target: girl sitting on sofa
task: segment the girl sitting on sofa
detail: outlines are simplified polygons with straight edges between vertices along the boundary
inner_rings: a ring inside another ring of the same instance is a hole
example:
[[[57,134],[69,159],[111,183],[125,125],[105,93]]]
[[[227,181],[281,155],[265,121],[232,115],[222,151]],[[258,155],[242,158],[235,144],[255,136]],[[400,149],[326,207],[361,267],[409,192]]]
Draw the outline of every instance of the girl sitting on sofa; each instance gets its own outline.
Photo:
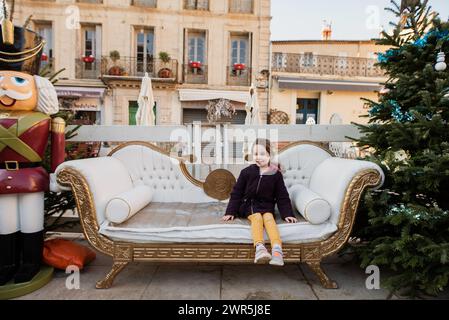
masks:
[[[282,243],[277,225],[274,216],[274,212],[275,204],[277,204],[282,219],[289,223],[297,223],[297,219],[294,216],[290,198],[284,182],[283,177],[279,166],[270,162],[271,152],[271,145],[269,140],[265,139],[257,139],[252,148],[252,152],[254,164],[242,170],[236,184],[233,189],[230,200],[223,221],[231,221],[235,218],[248,218],[251,224],[251,231],[255,248],[256,248],[255,259],[255,264],[260,264],[269,262],[271,265],[284,266],[282,248]],[[271,242],[272,254],[269,253],[265,246],[264,237],[264,226]]]

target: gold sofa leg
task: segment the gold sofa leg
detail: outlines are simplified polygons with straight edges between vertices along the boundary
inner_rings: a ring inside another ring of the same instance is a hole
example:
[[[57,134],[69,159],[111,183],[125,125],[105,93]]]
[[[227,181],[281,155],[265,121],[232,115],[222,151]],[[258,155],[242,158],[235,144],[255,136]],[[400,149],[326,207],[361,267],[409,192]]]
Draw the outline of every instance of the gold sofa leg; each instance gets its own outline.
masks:
[[[321,263],[321,261],[307,261],[306,263],[318,277],[323,287],[327,289],[338,289],[338,284],[334,281],[330,279],[329,278],[326,274],[322,268]]]
[[[128,264],[128,262],[114,262],[111,271],[106,275],[104,279],[97,282],[96,284],[96,288],[99,289],[108,289],[113,286],[112,285],[115,278]]]

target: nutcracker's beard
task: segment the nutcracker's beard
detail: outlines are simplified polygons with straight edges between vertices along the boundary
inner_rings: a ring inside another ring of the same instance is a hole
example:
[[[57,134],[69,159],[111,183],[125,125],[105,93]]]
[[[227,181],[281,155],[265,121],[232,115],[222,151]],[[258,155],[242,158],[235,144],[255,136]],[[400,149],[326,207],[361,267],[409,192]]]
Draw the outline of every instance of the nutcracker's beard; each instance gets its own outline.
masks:
[[[0,102],[3,106],[8,107],[10,107],[14,105],[17,100],[21,101],[22,100],[27,100],[31,98],[33,93],[34,92],[30,91],[26,93],[21,93],[16,91],[10,90],[6,90],[0,89]]]

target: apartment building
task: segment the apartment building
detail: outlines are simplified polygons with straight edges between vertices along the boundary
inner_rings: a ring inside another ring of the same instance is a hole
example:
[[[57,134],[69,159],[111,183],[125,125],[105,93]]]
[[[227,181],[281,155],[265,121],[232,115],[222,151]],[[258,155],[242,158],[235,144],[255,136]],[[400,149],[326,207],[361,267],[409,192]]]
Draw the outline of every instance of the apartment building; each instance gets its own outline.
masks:
[[[323,33],[323,40],[273,41],[272,46],[272,85],[270,101],[270,108],[287,113],[290,124],[350,124],[351,122],[366,123],[369,119],[360,117],[368,114],[367,104],[360,98],[366,98],[376,101],[381,90],[381,83],[386,81],[384,74],[379,68],[375,67],[377,60],[377,53],[386,51],[388,47],[376,45],[373,40],[359,41],[351,41],[331,40],[331,30],[327,29]]]
[[[267,119],[269,95],[268,88],[268,75],[270,59],[270,0],[23,0],[16,1],[14,20],[15,24],[22,24],[31,16],[30,28],[42,34],[47,41],[41,64],[55,71],[65,69],[59,76],[57,87],[62,107],[76,112],[79,122],[109,125],[118,124],[135,124],[135,115],[142,76],[147,72],[152,78],[155,99],[156,124],[161,125],[185,124],[195,121],[206,121],[206,107],[209,101],[222,98],[230,100],[236,109],[236,115],[224,122],[244,123],[245,114],[244,107],[251,83],[257,86],[263,121]]]

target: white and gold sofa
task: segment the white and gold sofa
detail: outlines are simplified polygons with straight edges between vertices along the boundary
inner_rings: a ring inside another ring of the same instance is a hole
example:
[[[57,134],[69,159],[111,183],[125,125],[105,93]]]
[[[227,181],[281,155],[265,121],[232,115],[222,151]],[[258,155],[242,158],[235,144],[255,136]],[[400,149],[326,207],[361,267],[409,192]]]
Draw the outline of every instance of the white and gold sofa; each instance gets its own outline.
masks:
[[[254,253],[248,221],[239,219],[232,222],[221,222],[227,203],[208,196],[204,189],[206,183],[193,178],[187,169],[185,162],[179,158],[173,158],[154,145],[142,142],[134,142],[121,145],[106,157],[69,161],[58,167],[56,173],[59,188],[70,189],[74,194],[84,234],[89,243],[99,251],[113,257],[112,269],[103,280],[97,282],[97,288],[110,288],[117,274],[129,263],[134,261],[169,262],[253,263]],[[328,278],[321,267],[321,259],[336,252],[348,241],[354,222],[359,201],[365,189],[379,187],[383,182],[384,176],[380,167],[370,162],[335,158],[327,150],[308,142],[297,142],[289,145],[279,152],[279,160],[284,171],[284,178],[294,207],[298,212],[299,224],[289,224],[279,221],[279,227],[282,238],[286,263],[306,263],[316,274],[325,288],[337,288],[337,284]],[[214,180],[215,187],[229,193],[229,181]]]

